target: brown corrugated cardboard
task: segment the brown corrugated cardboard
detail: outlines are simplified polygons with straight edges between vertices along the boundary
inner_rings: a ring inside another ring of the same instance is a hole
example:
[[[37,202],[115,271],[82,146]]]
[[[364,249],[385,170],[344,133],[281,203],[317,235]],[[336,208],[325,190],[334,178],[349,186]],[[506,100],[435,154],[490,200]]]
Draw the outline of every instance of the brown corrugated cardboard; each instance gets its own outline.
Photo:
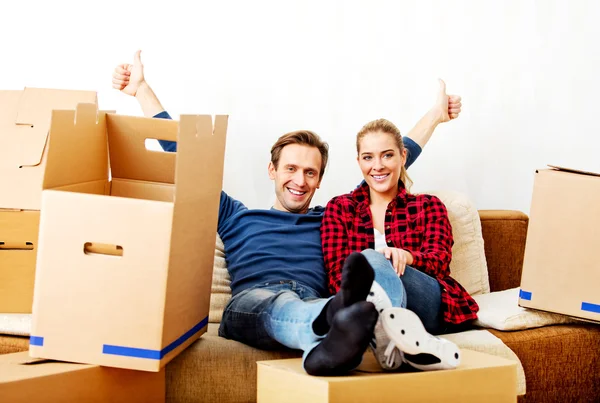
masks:
[[[0,269],[0,313],[31,313],[32,306],[39,216],[39,212],[32,211],[19,213],[5,210],[39,210],[40,206],[43,176],[45,167],[47,138],[49,133],[51,113],[53,109],[74,109],[79,102],[96,102],[96,93],[92,91],[80,91],[33,88],[26,88],[21,91],[0,91],[0,244]],[[33,244],[27,246],[26,241]]]
[[[332,377],[316,377],[308,375],[303,369],[301,359],[292,359],[256,362],[258,366],[257,387],[257,403],[277,403],[281,402],[294,403],[349,403],[376,402],[381,403],[394,402],[458,402],[462,403],[477,402],[516,402],[516,363],[499,357],[463,349],[460,366],[453,370],[418,372],[380,373],[370,373],[355,371],[350,376]]]
[[[46,147],[50,124],[51,110],[56,109],[74,109],[79,102],[96,103],[96,93],[92,91],[79,91],[32,88],[26,88],[22,91],[0,91],[0,159],[0,209],[40,210],[40,204],[46,152]]]
[[[40,403],[44,402],[63,403],[79,402],[144,403],[149,402],[156,403],[165,402],[165,370],[155,373],[109,368],[92,365],[67,363],[35,359],[30,358],[26,352],[12,354],[0,355],[0,401],[9,403]]]
[[[31,313],[32,307],[36,257],[38,241],[39,211],[16,211],[0,210],[0,313]]]
[[[596,253],[600,241],[600,174],[556,167],[536,171],[521,282],[519,306],[559,313],[600,322],[600,293],[597,288],[600,283],[600,263]]]
[[[123,116],[96,111],[95,104],[80,104],[76,111],[54,111],[43,194],[37,273],[35,287],[30,355],[38,357],[152,371],[157,371],[206,331],[208,316],[219,200],[222,183],[227,116],[216,116],[214,130],[211,116],[182,116],[180,122],[166,120]],[[178,153],[166,153],[145,150],[145,138],[178,140]],[[112,180],[108,179],[109,157]]]

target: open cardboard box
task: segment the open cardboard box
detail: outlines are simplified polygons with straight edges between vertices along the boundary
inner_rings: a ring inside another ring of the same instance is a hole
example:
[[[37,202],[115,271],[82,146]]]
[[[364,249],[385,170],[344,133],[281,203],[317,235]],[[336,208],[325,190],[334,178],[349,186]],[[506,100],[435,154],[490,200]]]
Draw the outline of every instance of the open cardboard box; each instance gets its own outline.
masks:
[[[80,91],[32,88],[22,90],[0,90],[0,313],[31,313],[32,305],[42,184],[47,152],[47,140],[49,132],[52,109],[74,109],[79,102],[96,103],[96,93],[92,91]]]
[[[27,351],[19,353],[0,355],[0,397],[2,402],[11,403],[40,403],[44,402],[63,403],[79,402],[144,403],[159,403],[165,401],[165,370],[155,373],[109,368],[93,365],[77,364],[35,359],[29,358]]]
[[[54,111],[43,187],[39,246],[30,345],[30,356],[149,371],[157,371],[206,331],[208,316],[219,202],[222,185],[227,116],[216,116],[214,127],[210,115],[183,115],[180,121],[124,116],[98,111],[94,104],[79,104],[76,111]],[[145,139],[178,141],[178,153],[168,153],[146,150]]]
[[[600,261],[597,253],[600,243],[600,174],[550,165],[550,169],[536,170],[524,259],[519,302],[520,306],[558,313],[600,322]]]

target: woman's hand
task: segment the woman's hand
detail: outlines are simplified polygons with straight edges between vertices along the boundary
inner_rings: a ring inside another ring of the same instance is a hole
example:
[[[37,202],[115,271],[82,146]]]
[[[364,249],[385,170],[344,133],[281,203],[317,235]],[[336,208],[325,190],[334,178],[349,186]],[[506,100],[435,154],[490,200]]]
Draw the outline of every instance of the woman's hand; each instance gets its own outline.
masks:
[[[387,259],[391,260],[392,266],[398,275],[401,276],[404,274],[406,265],[411,265],[413,262],[413,257],[411,253],[403,249],[386,247],[378,250],[378,252],[384,254]]]

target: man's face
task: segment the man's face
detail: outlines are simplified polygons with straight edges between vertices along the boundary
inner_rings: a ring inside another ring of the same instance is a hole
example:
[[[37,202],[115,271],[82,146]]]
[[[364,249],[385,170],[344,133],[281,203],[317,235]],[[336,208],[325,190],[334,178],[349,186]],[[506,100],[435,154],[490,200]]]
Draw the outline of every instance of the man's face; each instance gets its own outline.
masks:
[[[305,145],[291,144],[284,147],[281,151],[277,169],[271,161],[268,168],[270,180],[274,180],[277,199],[275,203],[274,208],[278,210],[294,213],[306,213],[316,190],[319,188],[321,179],[319,174],[321,166],[321,154],[317,148]]]

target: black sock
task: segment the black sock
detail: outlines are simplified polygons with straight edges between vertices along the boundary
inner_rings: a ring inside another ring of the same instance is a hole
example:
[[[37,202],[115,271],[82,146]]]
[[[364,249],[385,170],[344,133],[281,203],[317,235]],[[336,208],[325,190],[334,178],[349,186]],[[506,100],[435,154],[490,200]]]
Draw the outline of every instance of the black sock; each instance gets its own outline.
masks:
[[[372,337],[378,314],[373,304],[362,300],[349,307],[341,309],[335,316],[330,330],[324,340],[310,352],[305,361],[304,365],[308,374],[318,376],[324,376],[343,375],[356,368],[360,363],[363,355]]]
[[[328,332],[332,323],[334,317],[339,310],[348,307],[357,302],[366,300],[372,284],[374,280],[374,271],[364,255],[358,252],[352,252],[346,259],[342,271],[342,278],[340,290],[325,306],[313,323],[313,330],[318,335],[323,335]]]

